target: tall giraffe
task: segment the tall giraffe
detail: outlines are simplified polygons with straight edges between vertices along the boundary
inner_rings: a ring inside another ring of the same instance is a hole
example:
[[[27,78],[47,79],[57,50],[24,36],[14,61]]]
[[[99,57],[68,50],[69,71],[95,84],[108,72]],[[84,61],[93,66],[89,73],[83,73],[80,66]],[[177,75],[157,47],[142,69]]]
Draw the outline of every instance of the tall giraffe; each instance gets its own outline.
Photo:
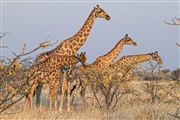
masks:
[[[140,63],[147,62],[145,61],[153,60],[157,62],[157,64],[162,64],[162,60],[158,52],[156,50],[155,52],[144,54],[134,55],[130,55],[124,56],[121,58],[115,63],[113,67],[114,67],[116,71],[120,76],[124,76],[125,79],[131,78],[130,77],[132,74],[132,70],[134,67],[136,65]]]
[[[59,44],[56,48],[50,51],[40,54],[37,58],[37,62],[41,62],[48,58],[49,56],[57,54],[58,55],[75,55],[77,52],[82,46],[85,42],[87,38],[89,35],[94,23],[97,18],[102,18],[108,20],[110,20],[110,17],[98,4],[91,12],[83,25],[77,33],[71,37],[67,39],[66,39]],[[39,88],[37,96],[37,103],[38,105],[40,101],[40,97],[42,86],[42,84]]]
[[[114,46],[112,50],[111,50],[105,54],[99,57],[91,64],[81,69],[80,67],[79,73],[86,71],[85,69],[89,67],[94,68],[104,68],[109,67],[109,65],[113,64],[114,61],[118,56],[125,44],[126,45],[132,45],[137,46],[137,44],[133,39],[128,36],[128,34],[127,34],[121,39],[120,39],[118,43]],[[87,81],[84,79],[78,82],[82,83],[81,86],[81,94],[83,98],[85,95],[86,88],[88,83],[88,81]]]
[[[49,103],[50,109],[52,109],[52,100],[54,100],[55,107],[54,107],[56,110],[57,106],[57,101],[56,99],[58,91],[59,85],[59,81],[62,74],[62,71],[59,70],[62,70],[64,67],[69,66],[70,68],[70,75],[68,81],[71,80],[72,72],[73,68],[74,70],[75,63],[76,65],[79,61],[80,62],[84,65],[87,59],[85,55],[85,53],[82,53],[78,56],[65,56],[59,55],[51,56],[51,58],[47,59],[44,61],[34,66],[27,72],[27,76],[31,78],[30,79],[28,83],[30,85],[30,89],[28,92],[26,102],[27,103],[29,104],[30,108],[32,108],[32,98],[35,91],[39,83],[45,84],[49,84],[49,98],[50,102]]]
[[[91,12],[90,14],[83,25],[77,33],[71,37],[67,39],[66,39],[59,44],[56,48],[50,51],[40,54],[37,58],[38,61],[40,62],[44,60],[53,54],[62,55],[75,55],[77,52],[82,46],[85,42],[90,33],[91,30],[96,19],[97,18],[103,18],[107,20],[110,20],[110,16],[101,8],[100,8],[98,4]]]

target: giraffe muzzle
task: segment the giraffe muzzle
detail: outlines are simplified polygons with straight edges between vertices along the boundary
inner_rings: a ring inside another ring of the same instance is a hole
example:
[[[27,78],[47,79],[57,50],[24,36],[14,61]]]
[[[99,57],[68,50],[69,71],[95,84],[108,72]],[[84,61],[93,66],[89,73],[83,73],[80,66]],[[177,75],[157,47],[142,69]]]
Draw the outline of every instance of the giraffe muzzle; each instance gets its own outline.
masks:
[[[108,15],[106,15],[106,20],[110,20],[110,16]]]
[[[133,45],[136,46],[137,46],[137,43],[134,42]]]

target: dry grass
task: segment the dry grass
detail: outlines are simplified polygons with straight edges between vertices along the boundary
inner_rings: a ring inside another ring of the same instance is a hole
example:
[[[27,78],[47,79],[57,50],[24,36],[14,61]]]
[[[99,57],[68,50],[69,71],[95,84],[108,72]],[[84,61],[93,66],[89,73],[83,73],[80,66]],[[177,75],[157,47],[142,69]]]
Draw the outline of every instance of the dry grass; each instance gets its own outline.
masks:
[[[84,105],[79,97],[77,95],[76,101],[77,105],[74,108],[72,112],[68,113],[64,111],[58,113],[57,111],[50,111],[48,110],[48,106],[44,107],[40,110],[36,110],[34,109],[26,112],[22,112],[23,102],[19,103],[15,105],[6,113],[0,116],[0,118],[9,120],[10,119],[42,119],[93,119],[97,119],[118,120],[167,120],[176,119],[172,116],[176,116],[176,117],[180,116],[180,113],[178,113],[177,108],[180,107],[180,102],[173,98],[173,96],[169,95],[168,94],[165,98],[163,95],[167,95],[166,94],[163,90],[161,94],[163,97],[163,100],[159,99],[156,103],[152,104],[149,100],[149,96],[145,93],[143,89],[143,85],[149,81],[144,82],[142,81],[132,81],[129,87],[130,87],[137,91],[138,95],[129,94],[121,98],[115,111],[106,111],[98,108],[98,106],[93,106],[92,103],[92,99],[90,99],[91,93],[89,92],[87,96],[87,105]],[[166,90],[168,90],[174,82],[160,81],[159,85],[163,85]],[[180,97],[180,91],[178,87],[175,92],[179,94],[177,94],[173,93],[178,97]],[[42,96],[47,99],[47,95]],[[47,105],[47,100],[46,103]]]

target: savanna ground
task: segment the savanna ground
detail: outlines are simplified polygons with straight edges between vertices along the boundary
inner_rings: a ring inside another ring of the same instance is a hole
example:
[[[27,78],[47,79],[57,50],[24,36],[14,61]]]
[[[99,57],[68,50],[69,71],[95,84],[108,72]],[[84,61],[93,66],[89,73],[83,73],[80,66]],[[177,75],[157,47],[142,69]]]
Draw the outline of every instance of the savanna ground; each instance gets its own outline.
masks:
[[[123,95],[120,99],[115,109],[109,110],[99,108],[98,104],[94,104],[94,100],[92,92],[89,91],[86,96],[86,104],[83,103],[81,98],[78,94],[74,102],[74,106],[73,111],[69,113],[65,111],[60,112],[54,111],[49,111],[48,106],[48,100],[47,89],[44,89],[42,97],[43,99],[43,105],[38,109],[33,109],[27,112],[23,112],[23,100],[17,103],[10,108],[1,115],[1,119],[104,119],[137,120],[166,120],[179,119],[180,113],[179,108],[180,110],[180,100],[179,102],[180,94],[180,86],[177,85],[176,81],[159,80],[161,81],[134,81],[130,83],[128,87],[132,88],[133,92]],[[152,101],[154,96],[155,98],[154,102]],[[154,86],[154,91],[153,89]]]

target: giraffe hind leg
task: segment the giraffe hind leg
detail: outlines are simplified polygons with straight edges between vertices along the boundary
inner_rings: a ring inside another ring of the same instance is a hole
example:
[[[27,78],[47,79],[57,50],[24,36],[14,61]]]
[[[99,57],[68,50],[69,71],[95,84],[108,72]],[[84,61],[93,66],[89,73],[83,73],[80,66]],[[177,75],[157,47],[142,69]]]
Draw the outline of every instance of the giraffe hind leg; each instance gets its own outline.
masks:
[[[63,77],[61,91],[61,101],[60,102],[59,111],[62,111],[64,99],[64,95],[67,87],[66,83],[67,84],[66,78],[66,74],[64,72]]]
[[[29,110],[30,109],[32,109],[32,105],[33,103],[32,99],[36,88],[38,84],[37,83],[33,85],[32,86],[29,92],[26,97],[25,106],[24,108],[26,109],[28,105]]]
[[[54,73],[52,77],[50,78],[49,89],[49,102],[50,106],[49,104],[50,110],[52,110],[52,104],[54,100],[54,110],[57,110],[57,99],[59,84],[59,72],[55,71],[56,72],[52,72]]]
[[[38,84],[37,88],[35,94],[36,92],[36,107],[39,107],[41,103],[41,93],[43,86],[43,84],[39,83],[41,84]]]

